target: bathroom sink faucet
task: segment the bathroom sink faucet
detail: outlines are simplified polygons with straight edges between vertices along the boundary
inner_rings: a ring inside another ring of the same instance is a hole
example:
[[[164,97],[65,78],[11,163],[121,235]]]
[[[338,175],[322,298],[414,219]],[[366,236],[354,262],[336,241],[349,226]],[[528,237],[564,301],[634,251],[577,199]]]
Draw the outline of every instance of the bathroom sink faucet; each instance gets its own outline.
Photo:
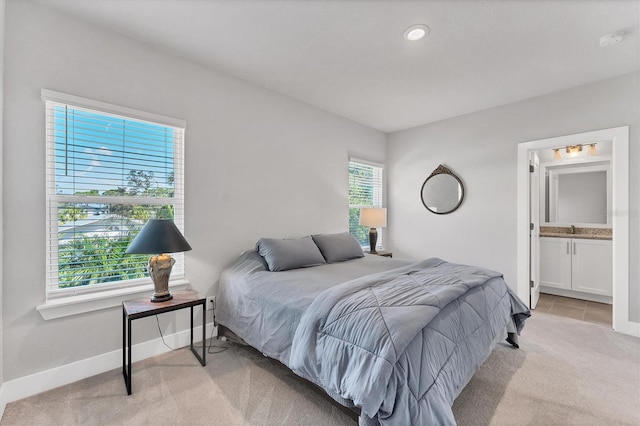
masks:
[[[571,225],[571,234],[575,234],[575,226],[573,225]]]

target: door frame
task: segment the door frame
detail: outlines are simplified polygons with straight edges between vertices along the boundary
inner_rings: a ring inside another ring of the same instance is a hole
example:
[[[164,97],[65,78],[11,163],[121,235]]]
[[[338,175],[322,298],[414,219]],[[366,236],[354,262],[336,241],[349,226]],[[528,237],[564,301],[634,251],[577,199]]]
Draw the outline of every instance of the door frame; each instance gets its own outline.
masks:
[[[595,141],[609,140],[613,142],[612,163],[613,192],[612,196],[611,221],[614,236],[613,243],[613,329],[622,333],[640,337],[640,323],[629,321],[629,126],[612,128],[519,143],[517,162],[517,278],[516,291],[519,297],[529,304],[530,289],[529,280],[529,211],[530,205],[529,182],[529,152],[569,145],[584,144]]]
[[[540,289],[540,240],[539,240],[541,217],[540,204],[540,162],[537,150],[528,152],[530,172],[529,175],[529,196],[530,200],[529,209],[529,220],[531,227],[529,233],[529,265],[530,295],[529,299],[530,303],[529,307],[535,309],[539,299]]]

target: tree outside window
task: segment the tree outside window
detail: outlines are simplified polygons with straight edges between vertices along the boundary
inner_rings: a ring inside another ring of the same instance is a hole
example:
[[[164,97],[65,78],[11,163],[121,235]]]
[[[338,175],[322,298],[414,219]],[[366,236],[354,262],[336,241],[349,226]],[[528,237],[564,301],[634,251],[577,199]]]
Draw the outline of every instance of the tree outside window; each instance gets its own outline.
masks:
[[[369,228],[359,225],[361,207],[382,207],[383,193],[382,185],[383,179],[383,165],[351,159],[349,162],[349,232],[357,239],[361,246],[368,246],[369,242]],[[377,243],[382,244],[382,238],[379,238]]]

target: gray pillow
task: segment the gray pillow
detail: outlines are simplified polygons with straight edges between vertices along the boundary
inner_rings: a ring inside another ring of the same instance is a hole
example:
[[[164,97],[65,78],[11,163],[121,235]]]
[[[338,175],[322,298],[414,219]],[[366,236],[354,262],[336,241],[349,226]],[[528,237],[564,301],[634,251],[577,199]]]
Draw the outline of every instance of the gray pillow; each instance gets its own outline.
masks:
[[[313,235],[312,237],[327,263],[331,263],[344,261],[365,256],[358,241],[349,232],[344,232],[336,234]]]
[[[256,245],[256,250],[266,261],[270,271],[283,271],[287,270],[321,265],[326,263],[318,248],[311,237],[307,236],[299,239],[277,239],[263,238],[258,241]]]

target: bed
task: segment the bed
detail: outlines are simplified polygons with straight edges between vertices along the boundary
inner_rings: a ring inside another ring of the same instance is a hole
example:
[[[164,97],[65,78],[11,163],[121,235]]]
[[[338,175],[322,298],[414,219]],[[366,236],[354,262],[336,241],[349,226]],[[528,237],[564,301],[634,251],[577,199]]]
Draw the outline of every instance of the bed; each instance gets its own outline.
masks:
[[[496,342],[505,339],[517,348],[517,338],[530,312],[506,284],[501,274],[484,268],[449,263],[436,257],[415,262],[363,254],[358,243],[347,233],[314,236],[293,240],[260,239],[255,250],[246,251],[222,272],[220,279],[215,311],[215,320],[223,334],[230,333],[269,357],[276,359],[300,376],[323,389],[330,397],[343,406],[358,408],[360,425],[456,424],[451,409],[454,400],[491,352]]]

